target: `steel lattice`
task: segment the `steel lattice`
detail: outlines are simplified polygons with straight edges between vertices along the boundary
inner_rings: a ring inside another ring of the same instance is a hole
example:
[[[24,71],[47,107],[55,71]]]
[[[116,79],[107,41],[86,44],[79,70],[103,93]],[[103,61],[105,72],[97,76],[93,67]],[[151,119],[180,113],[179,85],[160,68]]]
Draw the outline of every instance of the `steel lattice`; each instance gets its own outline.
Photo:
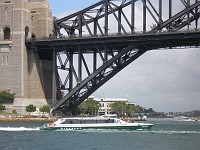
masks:
[[[36,41],[37,51],[41,59],[51,58],[53,53],[48,51],[53,49],[54,66],[57,58],[57,69],[64,73],[56,78],[54,82],[59,81],[59,86],[58,90],[64,90],[65,94],[63,98],[57,100],[53,107],[53,111],[60,110],[64,112],[72,111],[91,94],[105,83],[125,67],[147,51],[150,50],[162,48],[173,48],[179,46],[199,47],[200,41],[200,33],[198,29],[200,10],[199,11],[200,1],[198,0],[178,0],[174,1],[170,0],[143,0],[102,0],[95,4],[80,11],[60,19],[55,19],[54,23],[55,29],[54,36],[44,39],[37,39]],[[138,25],[137,20],[138,16],[137,7],[141,8],[140,14],[142,22]],[[182,6],[177,9],[175,4]],[[115,22],[114,26],[108,24]],[[180,29],[184,29],[184,31],[179,31]],[[152,20],[149,24],[148,20]],[[111,27],[115,28],[114,31]]]

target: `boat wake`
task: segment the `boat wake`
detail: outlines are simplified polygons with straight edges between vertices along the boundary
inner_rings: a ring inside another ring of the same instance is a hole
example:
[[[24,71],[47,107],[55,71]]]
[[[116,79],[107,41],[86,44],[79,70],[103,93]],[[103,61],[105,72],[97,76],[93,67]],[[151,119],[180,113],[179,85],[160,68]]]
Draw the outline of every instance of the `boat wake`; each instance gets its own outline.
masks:
[[[38,131],[39,129],[39,127],[33,128],[19,127],[0,127],[0,131]]]
[[[169,135],[176,134],[200,134],[200,131],[177,131],[173,130],[175,131],[160,130],[156,131],[157,130],[145,130],[141,131],[135,130],[134,131],[128,130],[123,130],[107,129],[95,129],[75,130],[72,129],[68,130],[64,130],[65,131],[85,132],[92,132],[109,133],[123,133],[121,132],[126,133],[146,133],[161,134],[165,134]],[[0,131],[13,131],[11,132],[19,131],[17,132],[24,131],[42,131],[38,128],[40,127],[31,128],[23,127],[0,127]],[[61,131],[59,130],[59,132],[64,132],[63,131],[63,130]]]
[[[168,135],[177,134],[200,134],[200,131],[168,131],[163,130],[159,131],[151,131],[151,133],[160,134],[170,134]]]

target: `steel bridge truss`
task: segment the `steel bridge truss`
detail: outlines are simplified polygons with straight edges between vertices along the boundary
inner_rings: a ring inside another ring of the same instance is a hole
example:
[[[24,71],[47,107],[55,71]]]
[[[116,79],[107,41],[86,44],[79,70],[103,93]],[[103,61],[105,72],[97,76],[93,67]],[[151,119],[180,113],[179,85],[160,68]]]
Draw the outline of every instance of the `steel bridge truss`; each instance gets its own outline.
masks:
[[[143,9],[142,12],[143,19],[142,26],[142,34],[156,34],[161,32],[174,31],[172,32],[185,28],[188,30],[192,27],[197,30],[200,13],[199,9],[200,1],[196,0],[191,1],[189,0],[181,0],[179,1],[183,8],[183,9],[173,14],[173,2],[176,1],[168,0],[167,2],[168,8],[167,12],[168,16],[166,20],[163,19],[163,10],[163,3],[167,1],[158,0],[158,9],[155,8],[154,1],[148,0],[103,0],[89,7],[78,12],[58,20],[54,20],[55,28],[55,36],[60,39],[64,37],[65,34],[62,29],[66,32],[69,38],[84,38],[84,32],[88,34],[91,37],[107,37],[106,44],[103,39],[100,46],[94,42],[89,43],[87,46],[77,40],[72,45],[72,47],[63,45],[62,47],[53,46],[54,52],[54,63],[55,61],[54,69],[57,67],[60,73],[59,77],[60,89],[64,91],[64,97],[56,102],[52,109],[52,111],[60,110],[65,113],[68,112],[73,112],[76,108],[81,103],[90,95],[115,75],[124,68],[143,54],[148,50],[165,47],[160,41],[159,46],[154,42],[142,46],[128,42],[124,44],[116,46],[112,44],[112,38],[108,38],[110,34],[109,23],[114,19],[117,23],[117,31],[115,32],[115,36],[128,35],[137,35],[135,23],[136,25],[136,6],[141,5]],[[147,32],[147,16],[152,18],[154,22]],[[125,14],[125,8],[128,8],[130,15]],[[175,43],[171,46],[177,46],[183,43]],[[53,86],[55,87],[57,81],[54,81]],[[195,46],[199,46],[198,41]],[[79,46],[80,42],[83,46]],[[53,95],[54,99],[56,94]],[[114,17],[108,17],[112,15]],[[87,59],[89,55],[90,59]]]
[[[66,47],[63,47],[65,51],[65,54],[67,58],[63,64],[62,59],[59,53],[58,53],[57,57],[58,55],[59,64],[62,64],[57,68],[62,69],[63,69],[68,72],[66,78],[63,83],[61,78],[60,77],[61,89],[63,90],[67,90],[68,94],[63,97],[62,100],[58,101],[54,107],[54,109],[58,109],[61,105],[61,108],[62,112],[69,112],[69,111],[73,112],[76,107],[95,91],[110,79],[125,67],[136,59],[144,53],[146,51],[134,49],[134,47],[133,46],[129,46],[124,49],[120,50],[116,50],[116,52],[111,51],[107,50],[106,55],[101,52],[103,50],[99,50],[97,46],[96,49],[93,55],[93,71],[91,72],[85,59],[84,56],[81,51],[79,51],[78,56],[78,74],[77,72],[74,65],[73,60],[73,56],[74,54],[69,52]],[[102,60],[103,64],[97,70],[97,64],[98,54],[101,60]],[[82,80],[82,75],[83,71],[82,70],[82,66],[84,67],[87,75],[86,79]],[[74,78],[75,80],[76,86],[74,87],[73,88]],[[65,66],[68,65],[68,67]]]
[[[197,29],[198,25],[198,21],[200,14],[199,8],[200,2],[199,0],[175,0],[177,1],[169,0],[108,0],[103,0],[95,4],[76,13],[70,15],[58,20],[55,19],[54,26],[55,24],[55,35],[59,37],[63,37],[67,33],[68,36],[76,36],[81,37],[85,34],[92,36],[104,36],[115,33],[119,35],[122,34],[133,34],[137,31],[141,31],[144,33],[148,31],[153,30],[150,32],[157,32],[173,30],[179,30],[188,25],[188,30],[191,26],[191,22],[195,21],[195,28]],[[142,4],[142,23],[138,25],[143,27],[141,28],[135,25],[138,23],[136,19],[139,14],[136,11],[136,7],[141,7]],[[112,30],[113,26],[109,26],[109,22],[111,25],[114,21],[117,31]],[[180,8],[175,6],[178,5],[183,9],[179,12],[176,11]],[[148,23],[147,20],[154,20]],[[173,12],[178,13],[173,16]],[[164,20],[163,18],[169,18]],[[168,9],[166,10],[167,5]],[[151,25],[148,24],[151,23]]]

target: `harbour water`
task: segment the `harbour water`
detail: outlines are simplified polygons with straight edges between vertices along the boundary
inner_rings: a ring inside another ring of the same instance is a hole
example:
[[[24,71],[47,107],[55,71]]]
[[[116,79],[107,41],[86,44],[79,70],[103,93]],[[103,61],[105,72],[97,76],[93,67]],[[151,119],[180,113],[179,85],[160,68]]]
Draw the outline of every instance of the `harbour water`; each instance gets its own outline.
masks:
[[[149,119],[147,123],[153,123],[154,125],[152,129],[148,131],[140,131],[98,130],[91,130],[75,131],[71,130],[67,131],[40,131],[39,127],[43,125],[43,123],[27,123],[13,122],[8,123],[0,122],[0,150],[196,150],[200,149],[200,121],[183,121],[171,119]]]

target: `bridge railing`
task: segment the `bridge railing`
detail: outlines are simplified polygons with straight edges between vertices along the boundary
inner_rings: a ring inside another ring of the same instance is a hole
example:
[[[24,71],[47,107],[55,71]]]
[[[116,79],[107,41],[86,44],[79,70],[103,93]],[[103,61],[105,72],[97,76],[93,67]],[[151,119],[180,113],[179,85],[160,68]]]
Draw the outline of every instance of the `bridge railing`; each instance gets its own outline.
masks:
[[[88,34],[89,35],[84,35],[80,37],[75,35],[67,36],[64,35],[59,37],[55,36],[46,37],[42,37],[36,38],[36,41],[44,41],[55,40],[70,39],[68,40],[75,39],[83,39],[88,38],[86,39],[91,38],[99,38],[112,37],[131,36],[137,36],[150,35],[169,34],[174,33],[174,34],[193,32],[199,32],[200,30],[195,28],[188,30],[187,29],[177,30],[179,31],[171,30],[159,32],[141,32],[143,31],[136,32],[133,34],[130,33],[130,32],[126,34],[122,34],[110,33],[107,35],[94,35],[92,36]],[[28,39],[28,41],[31,41],[31,39]]]

